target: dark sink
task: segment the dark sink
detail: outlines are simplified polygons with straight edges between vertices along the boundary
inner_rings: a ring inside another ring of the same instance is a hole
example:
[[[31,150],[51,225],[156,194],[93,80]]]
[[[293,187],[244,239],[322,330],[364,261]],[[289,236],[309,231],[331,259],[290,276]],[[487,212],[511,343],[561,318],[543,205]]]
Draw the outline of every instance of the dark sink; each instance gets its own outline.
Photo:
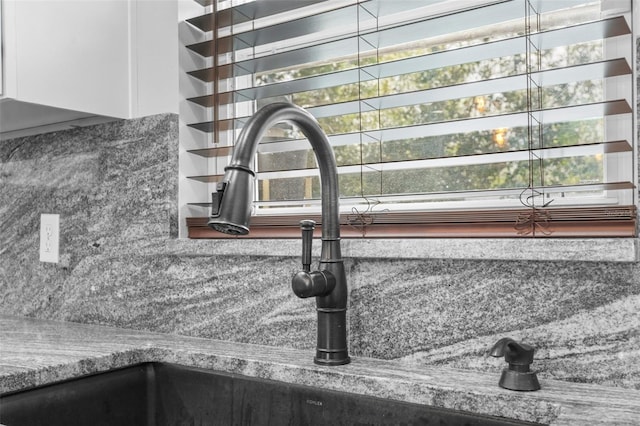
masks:
[[[233,425],[332,425],[524,425],[528,423],[445,410],[426,406],[338,392],[162,363],[148,363],[0,396],[0,423],[7,426],[66,425],[168,426]]]

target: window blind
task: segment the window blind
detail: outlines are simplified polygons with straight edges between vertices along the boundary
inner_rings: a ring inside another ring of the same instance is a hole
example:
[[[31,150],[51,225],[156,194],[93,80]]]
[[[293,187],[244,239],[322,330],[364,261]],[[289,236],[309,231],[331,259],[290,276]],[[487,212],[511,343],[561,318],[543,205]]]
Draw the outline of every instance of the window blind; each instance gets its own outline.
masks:
[[[635,236],[635,209],[632,96],[632,48],[630,2],[610,0],[408,1],[373,0],[323,1],[261,0],[244,2],[211,2],[205,14],[188,22],[208,35],[208,40],[187,46],[196,55],[211,58],[211,66],[189,72],[191,77],[208,83],[208,92],[188,99],[191,103],[207,110],[211,119],[188,124],[193,129],[209,136],[207,146],[189,150],[189,154],[208,159],[207,174],[191,174],[188,178],[202,183],[202,201],[191,204],[206,211],[187,220],[191,238],[225,237],[206,228],[208,194],[222,177],[236,138],[247,119],[264,104],[284,100],[302,106],[315,116],[332,143],[338,164],[344,237],[506,236],[513,237]],[[257,180],[251,237],[296,237],[298,219],[319,214],[319,176],[310,145],[295,128],[283,123],[271,129],[260,144],[255,165]]]

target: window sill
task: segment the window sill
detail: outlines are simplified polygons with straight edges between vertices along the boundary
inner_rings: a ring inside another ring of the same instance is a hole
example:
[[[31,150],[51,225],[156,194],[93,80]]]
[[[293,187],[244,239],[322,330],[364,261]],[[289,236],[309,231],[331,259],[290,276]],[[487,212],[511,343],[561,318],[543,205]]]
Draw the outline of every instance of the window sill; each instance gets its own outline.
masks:
[[[342,254],[344,258],[395,259],[449,259],[494,260],[563,261],[615,262],[637,262],[637,243],[635,238],[554,239],[500,239],[496,238],[462,239],[445,238],[447,239],[343,239],[342,244]],[[301,244],[299,240],[285,239],[265,239],[259,240],[237,239],[225,239],[221,240],[190,240],[188,245],[193,249],[196,244],[199,252],[205,250],[208,254],[256,256],[300,256]],[[314,256],[318,256],[320,251],[319,240],[314,242]]]

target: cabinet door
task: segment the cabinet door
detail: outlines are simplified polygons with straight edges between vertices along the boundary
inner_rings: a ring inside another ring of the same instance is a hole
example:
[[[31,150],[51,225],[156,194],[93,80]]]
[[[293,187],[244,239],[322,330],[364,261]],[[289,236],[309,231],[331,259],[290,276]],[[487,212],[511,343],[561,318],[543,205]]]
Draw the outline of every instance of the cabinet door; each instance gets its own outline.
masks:
[[[117,118],[132,118],[160,113],[177,112],[177,76],[178,72],[177,5],[172,1],[159,1],[31,0],[3,0],[6,78],[4,96],[19,101]]]
[[[129,41],[130,35],[129,12],[129,2],[123,1],[22,1],[10,0],[6,3],[13,3],[14,16],[6,18],[14,20],[13,42],[16,79],[16,100],[122,118],[129,116],[129,66],[130,58]]]

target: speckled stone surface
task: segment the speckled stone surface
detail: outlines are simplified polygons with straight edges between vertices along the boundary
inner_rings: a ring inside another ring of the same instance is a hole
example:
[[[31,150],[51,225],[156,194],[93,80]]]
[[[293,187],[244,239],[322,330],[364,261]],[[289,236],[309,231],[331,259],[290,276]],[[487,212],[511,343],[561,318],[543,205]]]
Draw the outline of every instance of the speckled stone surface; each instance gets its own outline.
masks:
[[[361,355],[373,357],[401,358],[406,361],[497,371],[500,365],[482,356],[500,337],[507,336],[528,342],[537,348],[535,367],[545,377],[581,382],[594,382],[617,386],[637,388],[640,381],[640,300],[636,266],[631,264],[624,266],[601,263],[512,262],[488,261],[432,261],[419,264],[400,260],[372,264],[357,262],[355,269],[366,269],[353,274],[351,298],[351,327],[361,331],[352,338],[356,347],[362,348]]]
[[[177,116],[163,115],[7,141],[0,144],[0,313],[39,318],[71,321],[306,350],[315,347],[315,301],[297,299],[290,290],[290,277],[299,267],[299,241],[193,241],[177,239]],[[571,260],[523,260],[505,260],[505,253],[515,250],[513,241],[488,244],[453,241],[439,252],[437,242],[366,242],[344,241],[350,296],[348,317],[350,353],[359,356],[398,361],[411,367],[448,366],[496,374],[505,364],[484,354],[499,337],[509,336],[526,341],[538,348],[534,367],[542,377],[640,390],[640,265],[634,261],[577,260],[588,242],[563,243]],[[61,261],[58,265],[38,262],[39,219],[42,212],[61,214]],[[456,259],[450,249],[455,245],[458,251],[473,250],[473,259]],[[414,247],[428,247],[434,258],[417,258]],[[635,241],[621,240],[622,247],[635,247]],[[615,240],[607,240],[602,247],[615,246]]]
[[[260,378],[405,401],[469,412],[556,425],[635,425],[640,417],[640,392],[600,386],[541,380],[542,390],[534,392],[515,392],[502,389],[496,385],[497,375],[436,366],[417,367],[398,362],[356,357],[349,366],[323,367],[313,364],[311,351],[262,346],[72,323],[38,320],[0,315],[0,339],[3,345],[0,354],[0,392],[8,392],[145,362],[167,362]]]

